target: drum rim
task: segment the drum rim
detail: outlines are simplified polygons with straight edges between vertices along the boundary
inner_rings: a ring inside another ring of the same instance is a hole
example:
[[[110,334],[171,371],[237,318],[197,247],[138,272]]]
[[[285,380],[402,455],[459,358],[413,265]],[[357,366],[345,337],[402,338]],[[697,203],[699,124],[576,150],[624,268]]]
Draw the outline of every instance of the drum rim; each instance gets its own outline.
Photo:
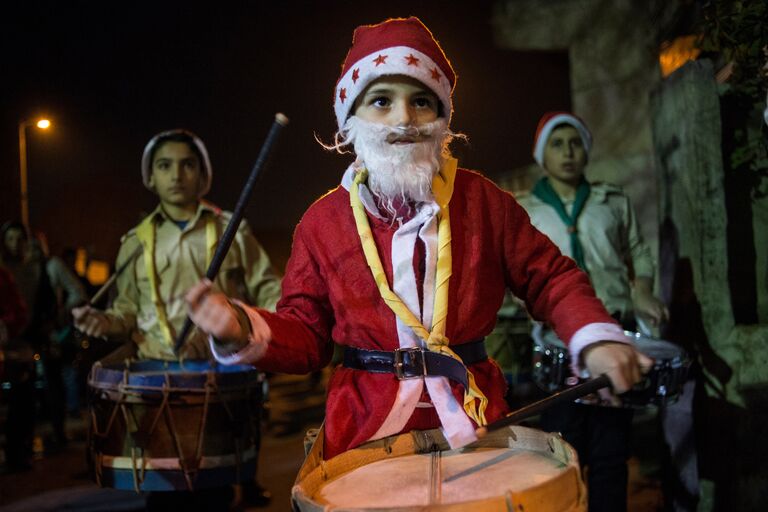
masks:
[[[213,371],[218,374],[224,374],[257,371],[252,365],[239,364],[227,365],[206,359],[165,360],[157,359],[144,359],[140,360],[132,359],[125,362],[110,364],[96,363],[104,369],[124,371],[127,365],[129,370],[139,373],[162,372],[169,372],[182,374],[189,373],[197,373],[207,371]]]
[[[94,364],[89,374],[88,385],[95,389],[121,392],[132,391],[162,392],[170,389],[176,392],[202,392],[213,383],[219,389],[227,392],[247,389],[257,386],[262,379],[262,373],[251,365],[218,365],[206,360],[192,360],[183,362],[155,360],[144,360],[140,361],[128,361],[123,364],[103,365],[99,363]]]

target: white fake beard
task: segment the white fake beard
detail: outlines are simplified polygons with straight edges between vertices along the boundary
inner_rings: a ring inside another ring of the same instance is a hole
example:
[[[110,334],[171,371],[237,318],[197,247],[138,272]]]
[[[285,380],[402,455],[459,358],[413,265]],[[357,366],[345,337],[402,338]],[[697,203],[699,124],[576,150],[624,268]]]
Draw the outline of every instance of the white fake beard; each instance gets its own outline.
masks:
[[[417,127],[393,127],[363,120],[353,115],[346,122],[343,130],[345,142],[353,145],[357,158],[355,165],[366,168],[369,174],[368,187],[379,200],[382,208],[389,213],[394,215],[397,209],[396,204],[420,203],[432,200],[432,178],[441,169],[447,149],[447,143],[450,139],[446,120],[442,119]],[[388,137],[415,134],[427,137],[422,141],[405,144],[395,144],[388,142]]]

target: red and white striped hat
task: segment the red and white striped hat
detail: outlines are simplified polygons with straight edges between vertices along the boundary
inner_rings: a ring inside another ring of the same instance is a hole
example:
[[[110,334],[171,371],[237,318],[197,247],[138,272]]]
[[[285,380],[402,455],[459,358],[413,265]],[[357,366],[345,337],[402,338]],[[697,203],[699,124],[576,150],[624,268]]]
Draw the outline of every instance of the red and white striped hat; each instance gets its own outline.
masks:
[[[427,27],[417,17],[390,19],[376,25],[366,25],[358,27],[354,32],[352,45],[344,61],[340,77],[335,87],[334,108],[340,130],[348,117],[356,98],[373,80],[386,75],[405,75],[418,80],[431,89],[438,97],[442,104],[444,115],[450,120],[452,109],[452,92],[455,84],[456,76],[450,63]]]
[[[534,141],[533,152],[533,156],[537,163],[543,167],[544,148],[553,129],[558,125],[565,124],[572,126],[577,130],[582,140],[583,146],[588,155],[592,145],[592,135],[583,120],[573,114],[563,111],[552,111],[544,114],[538,124]]]

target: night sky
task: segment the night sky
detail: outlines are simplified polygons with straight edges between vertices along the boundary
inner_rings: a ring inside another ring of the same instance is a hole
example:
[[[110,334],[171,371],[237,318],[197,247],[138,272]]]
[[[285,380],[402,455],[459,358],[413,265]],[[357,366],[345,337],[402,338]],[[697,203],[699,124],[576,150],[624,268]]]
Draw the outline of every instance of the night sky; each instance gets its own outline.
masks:
[[[492,178],[505,171],[531,162],[530,149],[536,122],[543,111],[570,107],[567,52],[517,52],[495,47],[491,23],[494,2],[410,1],[364,2],[209,2],[207,7],[177,2],[20,2],[4,6],[0,22],[2,68],[0,84],[0,221],[19,217],[18,121],[44,114],[53,119],[53,129],[43,133],[32,127],[27,130],[31,227],[46,232],[55,253],[65,246],[89,246],[96,258],[114,261],[120,236],[156,205],[156,197],[140,183],[140,156],[146,141],[158,131],[183,126],[202,136],[211,156],[214,178],[209,199],[223,208],[232,209],[276,112],[284,113],[292,120],[258,183],[246,217],[279,266],[285,261],[293,228],[306,208],[316,197],[337,185],[350,157],[325,152],[314,140],[314,134],[329,142],[336,130],[331,95],[355,27],[393,17],[419,15],[440,42],[458,73],[452,128],[469,135],[470,144],[453,143],[461,166],[476,169]]]

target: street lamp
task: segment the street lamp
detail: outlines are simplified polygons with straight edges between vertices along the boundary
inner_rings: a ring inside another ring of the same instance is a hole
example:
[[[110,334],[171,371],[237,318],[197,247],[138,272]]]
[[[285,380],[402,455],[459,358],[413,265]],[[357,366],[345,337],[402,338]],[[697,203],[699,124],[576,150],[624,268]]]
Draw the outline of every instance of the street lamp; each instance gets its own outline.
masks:
[[[29,216],[28,193],[27,170],[26,131],[26,128],[33,125],[43,130],[47,129],[52,125],[49,119],[39,119],[35,121],[28,119],[20,122],[18,127],[19,147],[20,169],[20,188],[21,220],[25,227],[29,230]]]

